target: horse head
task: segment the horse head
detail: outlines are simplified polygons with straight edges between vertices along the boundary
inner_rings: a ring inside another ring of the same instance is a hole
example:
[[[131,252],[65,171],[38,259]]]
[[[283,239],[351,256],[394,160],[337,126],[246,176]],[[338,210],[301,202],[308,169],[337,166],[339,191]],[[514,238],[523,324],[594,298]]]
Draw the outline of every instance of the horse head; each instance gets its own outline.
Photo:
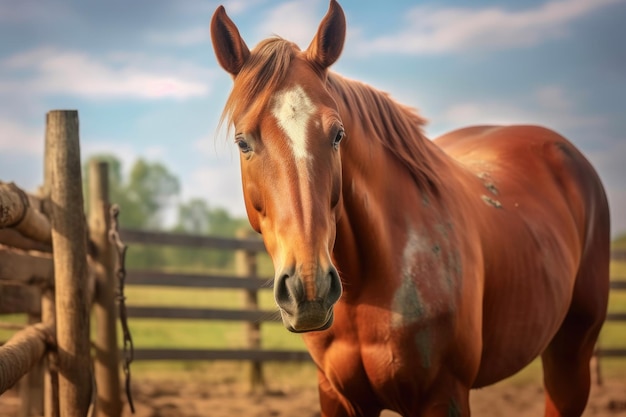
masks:
[[[306,50],[300,50],[295,44],[279,38],[264,40],[251,51],[222,6],[216,10],[211,23],[212,42],[218,62],[234,79],[233,89],[226,105],[223,116],[234,129],[234,141],[239,150],[245,205],[250,224],[262,237],[275,267],[274,296],[286,328],[295,333],[326,329],[333,323],[333,307],[342,294],[341,280],[331,256],[336,238],[336,224],[342,211],[342,192],[341,143],[345,133],[337,105],[326,88],[327,69],[339,58],[345,39],[346,21],[341,7],[333,0],[312,41]]]

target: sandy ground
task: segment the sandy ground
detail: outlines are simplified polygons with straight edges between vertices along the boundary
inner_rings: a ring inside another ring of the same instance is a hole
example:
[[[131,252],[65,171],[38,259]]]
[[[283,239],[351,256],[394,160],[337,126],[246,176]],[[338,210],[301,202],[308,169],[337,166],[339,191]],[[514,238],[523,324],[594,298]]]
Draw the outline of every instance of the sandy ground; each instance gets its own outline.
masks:
[[[210,382],[202,383],[195,381],[142,378],[133,383],[134,398],[137,417],[198,417],[202,416],[223,417],[241,416],[254,417],[284,417],[288,416],[315,417],[320,416],[317,400],[317,393],[314,386],[287,387],[271,390],[263,394],[251,394],[239,384],[234,382]],[[473,416],[543,416],[543,392],[541,387],[534,383],[505,383],[473,392],[471,399]],[[606,379],[602,387],[594,386],[585,416],[610,417],[626,416],[626,376],[622,378],[614,378]],[[17,417],[19,402],[16,391],[9,391],[0,397],[0,417]],[[382,417],[391,417],[397,414],[385,411]],[[132,416],[126,407],[124,417]]]

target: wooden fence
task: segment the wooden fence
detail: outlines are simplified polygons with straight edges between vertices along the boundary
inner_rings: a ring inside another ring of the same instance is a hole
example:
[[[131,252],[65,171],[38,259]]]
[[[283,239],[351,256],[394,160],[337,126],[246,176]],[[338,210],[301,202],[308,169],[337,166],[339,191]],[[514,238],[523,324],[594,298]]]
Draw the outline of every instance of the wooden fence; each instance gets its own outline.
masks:
[[[260,240],[243,238],[233,239],[170,233],[129,230],[122,230],[122,237],[128,244],[155,245],[230,250],[237,251],[237,276],[209,274],[205,275],[173,273],[145,270],[128,270],[127,283],[133,285],[233,289],[246,290],[248,303],[244,309],[222,309],[171,307],[128,307],[129,315],[134,318],[228,320],[248,322],[248,332],[249,348],[240,350],[194,349],[135,349],[135,359],[140,360],[246,360],[253,361],[257,370],[251,377],[252,382],[262,380],[260,361],[309,361],[311,356],[305,351],[269,350],[260,349],[259,328],[261,322],[274,320],[271,312],[258,310],[257,292],[268,279],[258,279],[256,267],[256,256],[266,250]],[[604,348],[600,346],[597,352],[598,357],[626,357],[626,348]],[[626,321],[626,312],[613,312],[608,315],[607,321]],[[626,281],[612,281],[611,285],[612,291],[626,290]],[[611,254],[613,260],[626,260],[626,251],[616,251]]]
[[[601,358],[613,357],[616,358],[626,358],[626,346],[618,348],[603,348],[600,343],[596,351],[597,356]],[[607,316],[607,322],[623,322],[626,326],[626,311],[619,311],[617,312],[610,312]],[[626,280],[621,279],[617,280],[611,280],[611,291],[626,291]],[[614,261],[626,262],[626,250],[613,250],[611,254],[611,259]],[[626,345],[626,337],[624,341]]]
[[[72,417],[85,417],[92,407],[98,416],[119,417],[122,407],[120,392],[113,292],[111,288],[113,267],[108,241],[108,202],[101,199],[107,196],[108,177],[106,167],[95,163],[90,167],[92,179],[103,181],[93,186],[90,203],[92,208],[88,235],[83,202],[79,142],[78,115],[77,111],[50,111],[46,118],[44,184],[39,197],[30,196],[13,184],[0,183],[0,280],[0,313],[28,313],[30,322],[40,322],[21,329],[0,347],[0,395],[20,380],[21,416]],[[95,375],[91,371],[90,311],[93,304],[98,329],[95,344]],[[4,323],[4,328],[17,326]]]
[[[269,278],[260,278],[257,271],[258,255],[265,252],[265,248],[261,240],[247,237],[241,234],[236,238],[226,238],[133,230],[121,230],[121,238],[128,244],[153,245],[228,250],[235,251],[235,274],[185,274],[146,270],[129,270],[126,283],[131,285],[150,286],[165,286],[191,288],[234,289],[243,291],[245,295],[245,308],[235,309],[173,307],[148,307],[128,306],[127,310],[130,318],[186,319],[233,321],[246,321],[248,347],[244,349],[161,349],[135,348],[134,360],[242,360],[251,362],[249,381],[251,390],[263,389],[264,381],[262,363],[268,361],[311,361],[309,353],[303,350],[261,349],[261,322],[278,321],[275,312],[260,310],[258,300],[258,292],[271,289],[265,285]]]

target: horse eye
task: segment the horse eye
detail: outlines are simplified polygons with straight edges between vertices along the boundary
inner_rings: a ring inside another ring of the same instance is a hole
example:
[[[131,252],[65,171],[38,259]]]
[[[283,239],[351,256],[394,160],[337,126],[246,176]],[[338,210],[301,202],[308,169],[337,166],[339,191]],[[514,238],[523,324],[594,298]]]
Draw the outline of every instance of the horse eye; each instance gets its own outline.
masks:
[[[250,146],[244,139],[240,138],[236,138],[235,141],[235,142],[240,149],[242,153],[247,153],[251,151],[252,150]]]
[[[339,145],[343,139],[345,135],[345,131],[342,129],[337,132],[336,136],[333,141],[333,147],[336,149],[338,149]]]

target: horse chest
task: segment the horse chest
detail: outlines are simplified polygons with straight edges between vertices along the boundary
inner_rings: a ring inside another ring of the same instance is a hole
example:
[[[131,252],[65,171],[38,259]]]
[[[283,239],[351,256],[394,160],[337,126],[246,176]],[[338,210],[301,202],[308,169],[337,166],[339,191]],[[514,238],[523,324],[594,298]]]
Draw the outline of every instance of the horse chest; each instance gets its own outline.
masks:
[[[406,314],[401,317],[389,308],[380,308],[363,303],[348,312],[339,305],[336,314],[351,314],[352,320],[342,320],[332,333],[332,337],[324,338],[323,333],[315,335],[306,335],[305,340],[312,336],[318,340],[314,343],[308,343],[310,351],[323,371],[330,384],[350,402],[358,403],[363,401],[363,396],[374,398],[385,408],[396,409],[406,402],[408,398],[413,398],[426,391],[433,380],[442,360],[441,342],[448,330],[442,331],[441,326],[451,329],[451,324],[445,316],[431,317],[429,308],[417,313],[407,307]],[[363,323],[358,328],[344,325],[344,323]]]
[[[356,411],[362,407],[385,408],[397,411],[411,409],[418,404],[423,393],[428,391],[430,386],[435,379],[437,367],[433,363],[437,357],[437,353],[431,351],[430,341],[427,334],[407,334],[400,337],[374,343],[364,343],[358,344],[353,340],[339,338],[335,340],[322,352],[311,351],[324,374],[330,388]]]

